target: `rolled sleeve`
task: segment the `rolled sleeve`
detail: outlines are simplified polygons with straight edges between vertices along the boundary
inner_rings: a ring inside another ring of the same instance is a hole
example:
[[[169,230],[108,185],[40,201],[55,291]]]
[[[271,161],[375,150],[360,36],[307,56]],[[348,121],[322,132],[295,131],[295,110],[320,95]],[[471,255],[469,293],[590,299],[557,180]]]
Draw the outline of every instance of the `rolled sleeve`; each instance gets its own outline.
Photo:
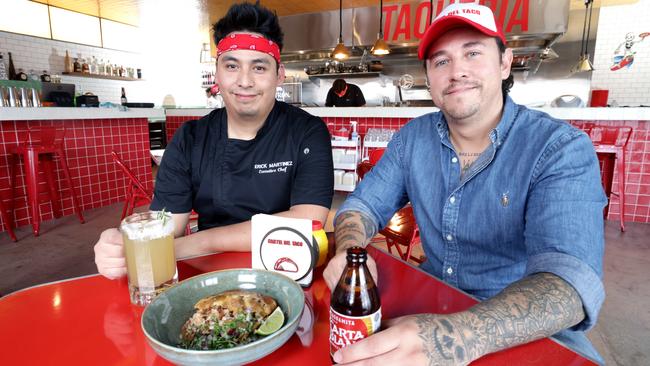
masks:
[[[604,250],[604,231],[603,208],[606,202],[600,179],[600,171],[597,158],[591,142],[585,134],[569,127],[565,128],[553,142],[549,144],[536,165],[535,177],[529,196],[526,214],[525,240],[529,257],[526,273],[550,272],[560,277],[575,288],[581,298],[585,312],[585,319],[572,329],[576,330],[586,330],[594,325],[605,296],[602,280],[602,262]]]
[[[600,277],[592,268],[581,260],[573,256],[567,254],[554,252],[556,253],[544,253],[532,256],[528,261],[525,274],[526,276],[542,272],[546,272],[554,274],[567,282],[574,288],[581,298],[585,314],[584,320],[570,329],[574,330],[587,330],[591,328],[595,325],[599,312],[605,297],[604,287]]]

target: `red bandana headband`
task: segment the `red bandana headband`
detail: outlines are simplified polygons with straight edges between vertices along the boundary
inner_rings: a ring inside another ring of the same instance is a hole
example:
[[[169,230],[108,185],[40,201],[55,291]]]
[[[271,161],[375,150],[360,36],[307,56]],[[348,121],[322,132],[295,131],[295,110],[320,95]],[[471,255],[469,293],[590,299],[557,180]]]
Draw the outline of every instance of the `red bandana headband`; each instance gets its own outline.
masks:
[[[265,53],[271,56],[280,64],[280,51],[278,45],[274,42],[260,35],[245,33],[232,33],[220,40],[217,46],[217,57],[226,52],[237,50],[252,50]]]

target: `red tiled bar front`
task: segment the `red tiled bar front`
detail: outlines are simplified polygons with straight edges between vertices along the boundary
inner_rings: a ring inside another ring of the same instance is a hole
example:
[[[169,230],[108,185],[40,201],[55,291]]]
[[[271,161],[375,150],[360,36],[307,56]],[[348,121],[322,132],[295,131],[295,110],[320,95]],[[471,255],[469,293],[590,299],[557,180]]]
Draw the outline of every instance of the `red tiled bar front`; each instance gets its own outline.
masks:
[[[588,122],[598,125],[615,126],[629,126],[634,129],[627,147],[626,198],[625,221],[650,223],[650,108],[546,108],[541,110],[555,117],[577,124]],[[368,108],[304,108],[309,112],[322,118],[328,126],[331,131],[343,127],[350,128],[350,121],[357,121],[359,133],[362,139],[369,128],[383,128],[398,129],[413,118],[437,109],[431,108],[392,108],[370,107]],[[199,109],[185,110],[167,110],[167,129],[168,141],[172,137],[177,128],[184,122],[191,119],[197,119],[208,113],[209,109]],[[612,220],[618,220],[619,210],[619,198],[612,194],[608,218]],[[612,192],[616,192],[619,180],[617,170],[614,171]]]
[[[8,151],[11,146],[25,140],[28,129],[44,126],[52,126],[59,129],[64,127],[66,131],[64,146],[68,165],[82,211],[124,201],[128,181],[111,157],[111,151],[116,151],[123,159],[147,188],[153,188],[148,129],[148,117],[164,117],[163,110],[143,111],[132,110],[115,114],[111,111],[87,110],[78,109],[65,114],[58,110],[53,117],[47,108],[22,111],[15,109],[10,113],[0,107],[0,197],[8,208],[11,194],[8,160]],[[23,226],[30,224],[30,215],[28,211],[24,170],[24,164],[21,158],[17,165],[17,170],[15,178],[14,226]],[[55,172],[59,189],[62,193],[61,205],[64,216],[73,214],[72,200],[65,189],[67,185],[57,156],[55,160]],[[54,218],[50,202],[41,204],[41,220],[45,221]],[[119,217],[115,217],[115,223],[118,224]],[[1,231],[5,228],[4,222]]]

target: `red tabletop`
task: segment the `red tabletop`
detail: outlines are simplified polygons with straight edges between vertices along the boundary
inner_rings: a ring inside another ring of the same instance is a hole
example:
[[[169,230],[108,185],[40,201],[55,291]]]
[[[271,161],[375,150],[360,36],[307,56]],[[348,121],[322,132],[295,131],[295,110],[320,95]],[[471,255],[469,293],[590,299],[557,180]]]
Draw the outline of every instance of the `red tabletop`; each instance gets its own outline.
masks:
[[[147,343],[140,326],[142,308],[130,304],[126,280],[109,280],[97,274],[30,288],[0,298],[0,365],[168,365],[169,363],[157,355]],[[375,258],[380,269],[379,285],[384,319],[421,312],[448,313],[463,310],[477,302],[471,297],[447,285],[424,272],[382,251],[369,247],[370,254]],[[259,365],[329,365],[329,311],[330,293],[319,271],[312,286],[305,290],[307,305],[299,330],[284,346],[254,364]],[[596,365],[592,362],[550,339],[544,339],[487,356],[473,363],[479,365]],[[205,272],[231,268],[249,268],[251,263],[250,253],[223,253],[178,261],[179,277],[183,279]]]

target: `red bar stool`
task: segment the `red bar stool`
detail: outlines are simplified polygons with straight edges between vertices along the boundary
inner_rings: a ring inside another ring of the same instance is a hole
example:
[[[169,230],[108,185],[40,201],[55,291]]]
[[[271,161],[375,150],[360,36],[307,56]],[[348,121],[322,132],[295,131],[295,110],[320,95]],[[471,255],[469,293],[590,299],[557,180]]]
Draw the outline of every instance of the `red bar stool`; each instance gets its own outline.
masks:
[[[56,129],[51,126],[29,130],[27,140],[10,149],[11,168],[10,177],[12,189],[12,203],[14,197],[17,156],[22,156],[25,166],[25,178],[27,189],[28,202],[34,235],[38,237],[40,226],[40,203],[51,201],[53,213],[56,218],[62,216],[60,198],[54,173],[54,154],[58,155],[59,159],[72,200],[74,209],[81,223],[85,222],[81,212],[76,193],[74,189],[65,157],[64,142],[65,129]],[[41,162],[46,181],[47,190],[41,191],[39,183],[39,170]]]
[[[16,235],[15,234],[13,230],[13,221],[12,219],[13,213],[8,211],[5,206],[3,202],[3,200],[0,196],[0,216],[10,237],[14,242],[17,241]]]
[[[129,180],[125,202],[120,220],[123,220],[126,216],[130,216],[133,212],[134,208],[141,202],[148,204],[151,204],[153,193],[147,190],[144,186],[130,169],[126,165],[115,151],[112,151],[111,154],[115,162],[127,176]]]
[[[625,214],[625,195],[626,173],[626,148],[633,130],[630,126],[612,126],[590,125],[588,132],[593,143],[598,156],[601,169],[601,180],[606,194],[608,198],[608,203],[604,211],[604,217],[607,218],[612,194],[619,197],[619,209],[620,225],[621,231],[625,231],[625,226],[624,222]],[[612,187],[615,165],[618,176],[618,188],[616,192],[612,192]],[[617,160],[618,164],[614,164]]]

